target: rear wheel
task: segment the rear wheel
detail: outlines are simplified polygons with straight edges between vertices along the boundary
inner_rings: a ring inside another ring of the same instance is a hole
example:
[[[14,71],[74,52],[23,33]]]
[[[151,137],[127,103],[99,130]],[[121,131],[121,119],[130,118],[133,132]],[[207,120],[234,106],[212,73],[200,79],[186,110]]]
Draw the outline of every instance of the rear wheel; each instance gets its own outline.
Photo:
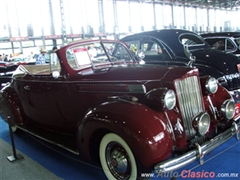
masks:
[[[107,178],[112,180],[113,179],[121,180],[126,179],[133,180],[137,179],[138,175],[139,175],[138,172],[141,172],[141,167],[137,161],[131,150],[125,141],[119,136],[113,133],[109,133],[104,136],[101,141],[100,144],[99,152],[100,160],[102,167]]]

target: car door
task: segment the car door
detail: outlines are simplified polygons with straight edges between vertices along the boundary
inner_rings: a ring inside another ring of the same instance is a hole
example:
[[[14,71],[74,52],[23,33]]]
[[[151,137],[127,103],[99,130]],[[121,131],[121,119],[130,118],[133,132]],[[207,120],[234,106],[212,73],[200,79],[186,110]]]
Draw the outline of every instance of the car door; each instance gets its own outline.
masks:
[[[53,124],[52,118],[53,120],[57,115],[54,109],[55,109],[56,104],[54,105],[52,101],[52,96],[53,92],[57,97],[59,93],[59,91],[56,87],[56,83],[54,83],[54,81],[50,76],[46,75],[35,75],[33,80],[29,79],[25,79],[23,83],[24,83],[23,88],[24,93],[27,95],[29,107],[28,106],[29,110],[28,110],[30,118],[42,124]],[[59,89],[63,87],[59,84],[58,83]]]
[[[24,99],[23,104],[24,111],[29,118],[29,122],[36,124],[40,127],[66,133],[73,131],[76,124],[78,118],[76,113],[77,109],[75,108],[76,104],[74,96],[75,92],[74,86],[65,76],[61,75],[56,79],[52,74],[43,72],[44,73],[38,73],[33,75],[29,75],[25,76],[22,82],[22,87],[19,85],[21,96],[20,98]]]

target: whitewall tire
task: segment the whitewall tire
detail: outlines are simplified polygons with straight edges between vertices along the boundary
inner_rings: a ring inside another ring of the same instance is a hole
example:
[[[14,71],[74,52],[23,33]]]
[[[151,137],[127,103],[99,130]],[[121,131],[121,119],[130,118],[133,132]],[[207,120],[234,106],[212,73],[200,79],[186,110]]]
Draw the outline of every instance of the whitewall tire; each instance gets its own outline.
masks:
[[[136,160],[131,150],[125,141],[119,136],[113,133],[107,133],[102,139],[100,143],[99,153],[100,159],[101,164],[104,172],[108,179],[111,180],[115,179],[119,180],[123,179],[136,180],[137,178],[138,173],[137,164]]]

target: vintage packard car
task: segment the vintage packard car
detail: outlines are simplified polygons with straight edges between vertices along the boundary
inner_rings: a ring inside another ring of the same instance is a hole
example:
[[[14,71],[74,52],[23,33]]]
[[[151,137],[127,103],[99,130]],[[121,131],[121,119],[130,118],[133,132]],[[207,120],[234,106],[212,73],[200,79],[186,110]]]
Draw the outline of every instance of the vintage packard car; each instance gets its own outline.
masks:
[[[228,53],[232,53],[238,56],[240,56],[240,32],[216,32],[214,33],[210,33],[200,34],[204,39],[211,47],[211,48],[220,50],[224,51]]]
[[[12,127],[13,131],[21,130],[64,148],[88,160],[92,160],[93,155],[97,153],[103,170],[108,179],[137,179],[144,172],[166,172],[178,169],[199,159],[203,164],[205,154],[211,151],[234,136],[239,136],[240,123],[233,119],[235,105],[232,97],[227,90],[218,84],[216,79],[209,76],[199,77],[199,73],[197,68],[170,66],[147,65],[137,63],[134,56],[128,49],[126,44],[119,41],[107,40],[83,40],[78,42],[74,42],[61,48],[56,52],[59,59],[57,66],[50,63],[43,65],[20,65],[14,73],[12,81],[1,90],[1,101],[2,117]],[[98,47],[97,55],[92,56],[88,50],[88,46],[93,43]]]
[[[199,35],[193,32],[185,30],[177,29],[166,29],[162,30],[158,30],[143,32],[127,36],[121,39],[123,41],[127,43],[131,49],[136,55],[140,54],[146,57],[142,57],[146,64],[154,64],[169,65],[186,66],[197,67],[199,70],[200,76],[209,75],[216,78],[220,84],[229,90],[233,97],[236,103],[240,107],[240,58],[232,54],[221,51],[216,50],[211,48],[207,42]]]

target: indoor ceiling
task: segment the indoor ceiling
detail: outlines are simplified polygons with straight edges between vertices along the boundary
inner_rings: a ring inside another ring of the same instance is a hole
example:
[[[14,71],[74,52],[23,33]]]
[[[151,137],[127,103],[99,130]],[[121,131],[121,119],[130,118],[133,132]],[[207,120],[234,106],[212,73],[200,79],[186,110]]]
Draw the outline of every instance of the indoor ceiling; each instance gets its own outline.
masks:
[[[234,10],[232,9],[239,8],[240,6],[240,0],[140,0],[141,2],[150,3],[160,3],[180,5],[192,6],[194,7],[211,8],[220,8],[229,9]]]

